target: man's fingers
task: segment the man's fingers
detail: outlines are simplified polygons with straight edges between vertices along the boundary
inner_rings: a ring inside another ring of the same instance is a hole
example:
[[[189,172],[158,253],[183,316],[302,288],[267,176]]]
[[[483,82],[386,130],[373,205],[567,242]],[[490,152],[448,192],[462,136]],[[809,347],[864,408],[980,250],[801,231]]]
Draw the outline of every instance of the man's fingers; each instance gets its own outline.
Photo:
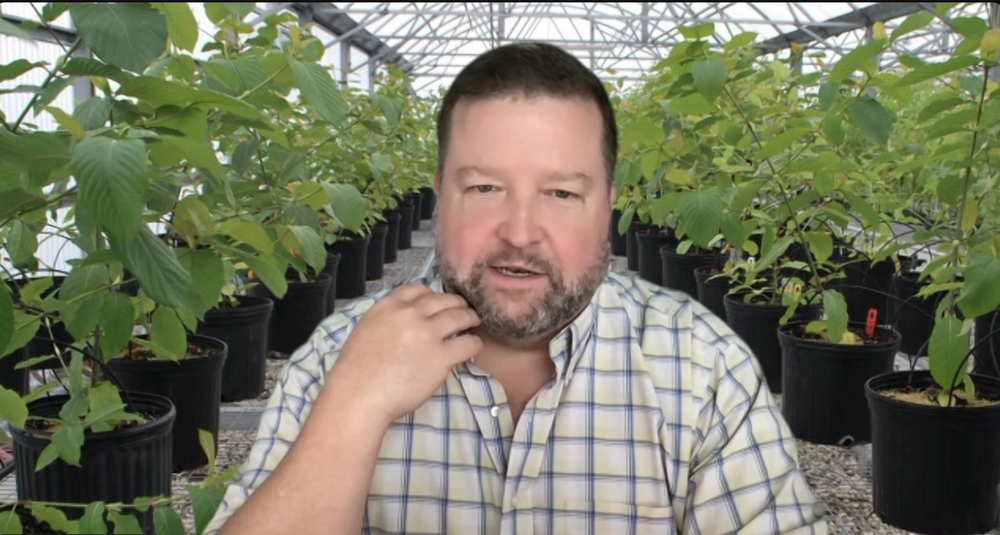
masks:
[[[438,333],[442,340],[459,333],[477,326],[481,323],[480,319],[472,309],[468,308],[455,308],[453,307],[442,310],[430,318]]]
[[[455,337],[445,342],[445,356],[455,364],[466,361],[476,356],[482,350],[483,344],[479,336],[471,334],[468,334]]]
[[[391,295],[397,299],[404,302],[412,302],[429,293],[433,294],[433,291],[425,285],[418,283],[411,283],[399,287],[394,290]]]
[[[421,297],[413,303],[421,313],[428,317],[432,317],[446,309],[464,308],[468,309],[468,303],[460,296],[453,294],[447,294],[431,293]]]

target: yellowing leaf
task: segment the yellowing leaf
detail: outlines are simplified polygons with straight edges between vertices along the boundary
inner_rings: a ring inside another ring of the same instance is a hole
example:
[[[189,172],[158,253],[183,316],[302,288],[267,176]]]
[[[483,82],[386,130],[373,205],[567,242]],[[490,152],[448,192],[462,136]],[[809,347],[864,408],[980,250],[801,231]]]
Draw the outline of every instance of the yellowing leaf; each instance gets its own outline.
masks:
[[[980,45],[980,53],[982,58],[986,60],[996,60],[998,56],[998,49],[1000,49],[1000,28],[991,28],[983,34]]]
[[[968,197],[966,200],[961,221],[961,229],[963,233],[973,228],[978,216],[978,201],[972,197]]]
[[[693,176],[686,170],[677,168],[673,168],[666,173],[664,177],[669,181],[684,186],[696,187],[697,183]]]
[[[878,21],[873,24],[872,29],[872,36],[874,40],[886,39],[888,36],[885,26],[884,22]]]
[[[81,140],[86,137],[86,131],[82,125],[75,119],[64,111],[60,109],[49,106],[43,108],[50,113],[63,128],[76,138]]]

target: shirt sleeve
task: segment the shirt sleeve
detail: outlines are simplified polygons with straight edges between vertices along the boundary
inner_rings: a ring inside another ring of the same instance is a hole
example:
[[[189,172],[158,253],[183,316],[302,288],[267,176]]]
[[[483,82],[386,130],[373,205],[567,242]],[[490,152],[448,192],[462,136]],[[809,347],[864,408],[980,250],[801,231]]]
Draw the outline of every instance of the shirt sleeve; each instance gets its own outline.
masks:
[[[702,398],[694,433],[692,461],[683,535],[739,534],[744,535],[827,535],[829,531],[823,504],[816,499],[799,467],[796,442],[763,380],[762,369],[744,342],[717,316],[695,316],[693,351],[695,398]]]
[[[298,436],[325,380],[327,374],[337,357],[349,330],[359,319],[358,305],[371,303],[361,303],[332,316],[319,325],[307,342],[294,352],[282,372],[259,422],[256,438],[247,459],[230,484],[213,518],[208,525],[203,535],[215,535],[235,512],[247,501],[251,493],[260,486],[277,467]]]

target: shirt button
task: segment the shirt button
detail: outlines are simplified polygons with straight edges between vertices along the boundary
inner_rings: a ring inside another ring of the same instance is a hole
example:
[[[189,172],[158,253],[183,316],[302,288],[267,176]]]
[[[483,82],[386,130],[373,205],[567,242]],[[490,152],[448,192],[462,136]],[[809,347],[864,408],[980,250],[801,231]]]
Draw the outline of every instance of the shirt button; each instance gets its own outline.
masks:
[[[491,416],[495,418],[498,417],[499,411],[499,406],[495,406],[491,407],[490,412]]]

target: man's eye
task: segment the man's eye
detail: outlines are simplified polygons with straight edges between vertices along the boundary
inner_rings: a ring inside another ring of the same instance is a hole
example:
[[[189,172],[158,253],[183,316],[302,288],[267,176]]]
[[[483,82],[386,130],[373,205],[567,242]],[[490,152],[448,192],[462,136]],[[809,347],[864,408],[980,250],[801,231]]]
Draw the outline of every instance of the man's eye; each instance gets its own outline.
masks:
[[[475,187],[476,191],[480,193],[488,193],[492,191],[493,186],[489,185],[480,185]]]
[[[553,192],[557,198],[564,199],[570,199],[576,196],[571,192],[563,190],[557,190]]]

